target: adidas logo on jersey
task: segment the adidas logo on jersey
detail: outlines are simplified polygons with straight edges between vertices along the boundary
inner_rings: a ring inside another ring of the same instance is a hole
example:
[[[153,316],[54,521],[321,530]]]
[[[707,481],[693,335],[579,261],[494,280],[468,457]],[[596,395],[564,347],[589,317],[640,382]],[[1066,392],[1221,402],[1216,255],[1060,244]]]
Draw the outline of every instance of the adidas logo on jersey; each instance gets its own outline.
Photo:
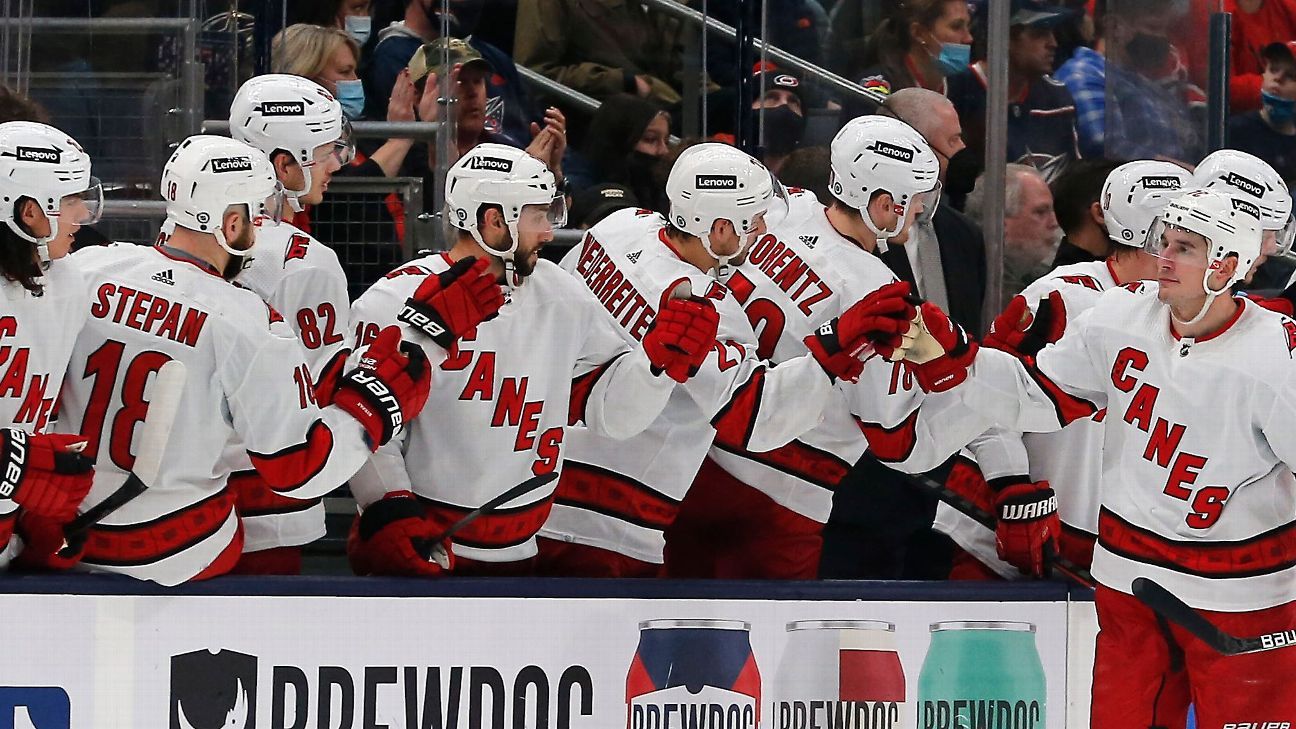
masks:
[[[470,158],[468,167],[471,169],[480,170],[491,170],[506,173],[511,173],[513,164],[510,160],[499,158],[481,156]]]
[[[637,250],[626,255],[629,262],[633,264],[636,263],[641,255],[642,251]]]
[[[169,285],[174,285],[173,273],[172,269],[167,269],[158,273],[157,273],[152,276],[152,280]]]
[[[912,163],[914,158],[914,149],[891,144],[882,140],[878,140],[869,149],[880,155],[906,163]]]
[[[1261,184],[1235,173],[1229,173],[1225,180],[1226,184],[1233,186],[1256,197],[1263,197],[1265,189]]]
[[[61,162],[61,154],[59,150],[55,148],[38,148],[18,146],[16,149],[16,159],[20,161],[25,161],[55,164]]]
[[[1178,190],[1181,186],[1179,178],[1172,176],[1145,176],[1141,178],[1141,185],[1146,189],[1171,190]]]
[[[814,248],[817,242],[818,236],[806,235],[802,235],[798,238],[806,247],[810,248]]]
[[[298,101],[269,101],[261,103],[262,116],[300,116],[304,115],[304,102]]]
[[[252,171],[252,162],[250,158],[246,157],[227,157],[225,158],[213,158],[211,161],[211,170],[215,173],[222,173],[236,171]]]
[[[695,175],[695,187],[699,189],[708,190],[737,190],[737,178],[733,175]]]

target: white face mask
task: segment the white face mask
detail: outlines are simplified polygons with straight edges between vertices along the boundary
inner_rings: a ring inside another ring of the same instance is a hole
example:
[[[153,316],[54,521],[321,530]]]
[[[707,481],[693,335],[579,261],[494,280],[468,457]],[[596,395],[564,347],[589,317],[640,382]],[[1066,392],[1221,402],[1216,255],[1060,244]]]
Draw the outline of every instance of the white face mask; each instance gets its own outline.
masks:
[[[345,30],[359,45],[363,46],[369,38],[371,31],[371,19],[369,16],[352,15],[345,17]]]

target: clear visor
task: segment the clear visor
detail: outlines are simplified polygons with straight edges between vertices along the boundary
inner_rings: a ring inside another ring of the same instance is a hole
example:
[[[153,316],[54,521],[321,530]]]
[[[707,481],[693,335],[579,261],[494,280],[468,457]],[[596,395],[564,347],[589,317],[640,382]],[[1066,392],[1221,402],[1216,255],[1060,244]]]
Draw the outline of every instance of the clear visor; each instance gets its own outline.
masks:
[[[277,225],[282,218],[286,208],[286,196],[285,191],[281,183],[276,182],[274,191],[269,195],[259,202],[253,216],[253,223],[258,226],[271,225]]]
[[[771,173],[771,180],[773,192],[769,206],[763,216],[764,225],[766,232],[778,226],[787,219],[790,211],[789,195],[784,185]],[[753,228],[758,227],[753,223]]]
[[[943,187],[938,180],[933,188],[925,192],[915,194],[910,203],[910,209],[913,213],[915,221],[920,224],[925,224],[930,222],[939,205]]]
[[[59,216],[63,221],[77,225],[92,225],[100,220],[103,207],[103,194],[101,184],[98,178],[91,177],[89,187],[83,191],[63,196],[60,201]]]
[[[566,226],[567,212],[565,197],[558,193],[548,204],[532,204],[523,206],[518,221],[518,234],[543,233]]]
[[[1265,230],[1264,254],[1274,256],[1286,256],[1292,252],[1294,238],[1296,238],[1296,216],[1289,214],[1283,227],[1277,230]]]
[[[1173,224],[1167,223],[1159,217],[1151,226],[1144,243],[1144,252],[1166,262],[1179,266],[1190,266],[1203,269],[1207,267],[1208,251],[1212,242],[1202,235]]]

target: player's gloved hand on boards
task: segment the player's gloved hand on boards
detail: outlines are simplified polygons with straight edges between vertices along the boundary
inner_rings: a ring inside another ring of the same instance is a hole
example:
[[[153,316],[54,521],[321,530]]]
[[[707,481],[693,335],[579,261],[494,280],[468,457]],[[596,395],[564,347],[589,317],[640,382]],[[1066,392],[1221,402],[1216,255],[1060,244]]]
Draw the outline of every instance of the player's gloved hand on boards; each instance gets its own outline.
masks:
[[[806,346],[831,378],[855,382],[863,371],[864,361],[875,352],[889,359],[905,349],[914,336],[911,321],[916,315],[915,305],[907,299],[910,289],[908,282],[893,282],[878,289],[854,304],[838,317],[826,322],[803,340]]]
[[[0,498],[11,498],[29,512],[54,519],[66,521],[73,517],[92,484],[94,460],[81,453],[86,444],[85,438],[77,435],[49,434],[30,434],[14,428],[0,428]]]
[[[715,344],[719,320],[718,312],[709,300],[696,297],[667,300],[658,313],[642,342],[644,350],[653,367],[654,375],[664,372],[677,382],[683,383],[696,373]]]
[[[351,567],[357,575],[412,576],[426,575],[435,576],[454,568],[454,556],[449,539],[432,546],[432,560],[421,550],[441,533],[441,529],[426,515],[426,510],[409,491],[401,491],[388,494],[365,509],[357,518],[348,537],[347,551]]]
[[[428,276],[411,297],[407,299],[396,319],[424,333],[448,352],[452,352],[459,338],[496,314],[504,302],[503,290],[493,275],[488,272],[489,261],[470,256],[461,259],[439,274]]]
[[[390,439],[407,423],[419,414],[427,400],[430,390],[431,366],[421,348],[408,342],[402,342],[399,327],[389,326],[381,331],[362,356],[359,366],[340,378],[333,403],[355,418],[364,427],[371,449],[375,450]]]
[[[19,514],[15,531],[24,544],[14,562],[17,567],[36,571],[67,570],[77,565],[84,555],[86,540],[80,539],[65,545],[63,528],[66,521],[46,517],[25,510]]]
[[[915,338],[903,355],[923,390],[929,393],[942,392],[952,388],[966,379],[968,367],[973,363],[978,345],[959,325],[955,323],[938,307],[928,302],[922,302],[913,321],[917,328]]]
[[[996,318],[982,343],[986,346],[1004,351],[1019,357],[1027,356],[1034,357],[1046,346],[1060,339],[1064,331],[1066,320],[1065,305],[1060,292],[1054,291],[1040,302],[1035,313],[1031,313],[1025,299],[1021,296],[1015,296],[1000,316]]]
[[[1030,482],[1026,475],[993,479],[989,483],[995,494],[995,509],[997,518],[996,541],[999,558],[1016,567],[1024,574],[1036,577],[1047,577],[1048,561],[1058,554],[1061,523],[1057,511],[1057,502],[1055,493],[1047,481]]]

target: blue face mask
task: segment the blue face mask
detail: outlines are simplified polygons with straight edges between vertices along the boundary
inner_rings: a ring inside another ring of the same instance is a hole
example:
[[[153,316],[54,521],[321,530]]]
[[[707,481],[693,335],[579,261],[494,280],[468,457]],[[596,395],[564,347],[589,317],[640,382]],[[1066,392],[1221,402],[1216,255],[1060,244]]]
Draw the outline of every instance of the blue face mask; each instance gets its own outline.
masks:
[[[336,82],[336,96],[342,107],[345,116],[350,120],[357,120],[363,113],[365,105],[365,94],[362,80],[356,79],[354,80],[340,80]]]
[[[1262,90],[1262,104],[1268,112],[1269,120],[1275,124],[1284,125],[1293,122],[1296,118],[1296,100],[1282,98],[1271,94]]]
[[[946,43],[941,45],[941,49],[936,59],[938,65],[946,75],[958,74],[966,69],[970,63],[971,53],[970,45],[958,43]]]
[[[363,46],[369,38],[371,31],[372,19],[368,16],[349,15],[345,19],[345,30],[359,45]]]

